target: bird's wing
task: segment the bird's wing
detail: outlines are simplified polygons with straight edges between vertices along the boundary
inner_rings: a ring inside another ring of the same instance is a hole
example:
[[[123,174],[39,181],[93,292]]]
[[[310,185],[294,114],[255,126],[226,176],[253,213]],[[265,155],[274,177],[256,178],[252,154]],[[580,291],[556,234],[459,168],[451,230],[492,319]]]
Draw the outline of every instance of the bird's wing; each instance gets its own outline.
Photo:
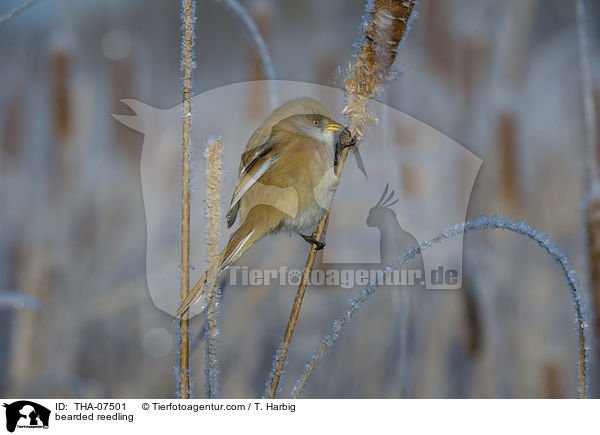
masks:
[[[269,136],[267,139],[260,144],[246,150],[242,153],[240,166],[239,170],[238,179],[242,176],[244,172],[248,170],[256,161],[266,153],[272,149],[274,143]]]
[[[247,151],[242,156],[242,166],[227,215],[227,219],[228,227],[231,227],[235,221],[239,208],[239,201],[244,195],[258,180],[282,155],[274,149],[273,142],[269,140],[262,145]]]
[[[272,142],[269,140],[271,136],[273,127],[286,118],[293,115],[304,114],[320,114],[329,117],[331,117],[326,107],[318,101],[309,97],[300,97],[288,101],[284,103],[270,114],[267,118],[254,132],[247,143],[240,163],[238,179],[238,186],[240,186],[245,169],[249,168],[253,162],[260,158],[265,151],[272,149]],[[237,201],[232,200],[227,216],[227,221],[228,227],[231,227],[235,221],[239,210],[239,197]],[[251,183],[246,189],[246,191],[251,187]],[[236,195],[234,192],[234,200]]]

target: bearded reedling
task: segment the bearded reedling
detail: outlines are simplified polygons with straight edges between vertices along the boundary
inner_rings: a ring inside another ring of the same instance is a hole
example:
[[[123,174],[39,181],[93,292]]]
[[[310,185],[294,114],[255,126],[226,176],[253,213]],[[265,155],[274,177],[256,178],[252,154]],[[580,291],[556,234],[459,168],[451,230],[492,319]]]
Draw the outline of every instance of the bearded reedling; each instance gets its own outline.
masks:
[[[298,234],[308,242],[322,249],[324,244],[305,232],[319,222],[325,212],[338,181],[335,171],[339,155],[343,148],[354,144],[349,131],[340,124],[332,120],[324,106],[313,98],[303,97],[286,102],[272,113],[250,138],[241,157],[238,179],[227,215],[228,227],[233,226],[239,214],[241,224],[231,236],[221,255],[217,275],[238,259],[251,247],[267,235],[282,231]],[[178,317],[186,311],[194,300],[204,299],[204,287],[207,280],[207,271],[202,277],[176,311],[174,317]]]

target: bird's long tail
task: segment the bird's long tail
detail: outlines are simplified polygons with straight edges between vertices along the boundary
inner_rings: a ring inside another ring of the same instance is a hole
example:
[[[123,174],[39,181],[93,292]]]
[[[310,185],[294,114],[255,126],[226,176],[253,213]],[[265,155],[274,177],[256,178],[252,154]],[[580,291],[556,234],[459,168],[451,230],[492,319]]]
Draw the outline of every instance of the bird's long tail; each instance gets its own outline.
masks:
[[[226,269],[230,264],[234,262],[254,244],[258,240],[264,236],[264,232],[259,232],[252,229],[248,233],[244,227],[240,227],[232,236],[227,246],[220,256],[220,265],[216,273],[216,277],[210,280],[215,286],[216,280],[222,271]],[[178,319],[191,305],[196,300],[201,301],[205,296],[205,289],[209,271],[205,271],[200,279],[182,302],[172,318]]]
[[[175,313],[172,319],[177,319],[187,310],[194,300],[202,298],[204,295],[204,289],[207,279],[207,275],[208,271],[205,271],[203,275],[193,288],[189,293],[187,297],[183,300]]]

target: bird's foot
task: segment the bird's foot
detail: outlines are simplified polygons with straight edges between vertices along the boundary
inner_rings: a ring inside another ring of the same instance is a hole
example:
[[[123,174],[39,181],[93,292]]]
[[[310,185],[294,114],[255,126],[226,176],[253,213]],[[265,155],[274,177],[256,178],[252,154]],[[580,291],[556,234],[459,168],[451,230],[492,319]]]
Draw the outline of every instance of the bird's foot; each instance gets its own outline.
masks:
[[[343,146],[343,148],[347,148],[353,146],[355,146],[357,143],[356,137],[352,137],[352,139],[348,143]]]
[[[316,249],[316,250],[320,250],[324,248],[327,244],[318,240],[314,237],[314,234],[309,236],[310,235],[306,235],[300,234],[301,237],[306,241],[311,244],[315,245]]]

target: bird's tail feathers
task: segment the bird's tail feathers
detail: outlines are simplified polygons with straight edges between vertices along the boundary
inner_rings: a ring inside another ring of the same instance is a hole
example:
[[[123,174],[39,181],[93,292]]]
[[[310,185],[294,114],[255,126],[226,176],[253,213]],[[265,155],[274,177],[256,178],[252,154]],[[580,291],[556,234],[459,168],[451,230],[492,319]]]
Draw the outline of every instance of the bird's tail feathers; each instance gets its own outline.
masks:
[[[226,218],[228,228],[231,228],[235,222],[235,221],[237,217],[240,205],[239,202],[229,209],[227,213]]]
[[[222,255],[222,260],[220,270],[223,270],[243,255],[256,241],[253,237],[255,231],[254,229],[245,235],[238,229],[233,235],[224,251]]]
[[[181,303],[174,315],[173,320],[180,318],[183,313],[189,308],[192,303],[196,300],[195,304],[200,300],[206,301],[204,288],[207,280],[207,271],[206,271],[185,299]],[[205,308],[203,305],[202,312]],[[205,304],[205,302],[202,303]]]
[[[216,280],[220,273],[239,258],[258,240],[265,235],[259,231],[253,229],[245,235],[245,231],[239,228],[232,236],[227,246],[221,255],[221,259],[219,267],[216,273],[216,278],[208,280],[210,285],[215,285]],[[208,271],[206,271],[185,299],[181,303],[173,317],[174,320],[178,318],[194,303],[201,301],[206,305],[206,295],[205,288],[207,283]],[[203,306],[202,311],[204,310],[205,306]]]

